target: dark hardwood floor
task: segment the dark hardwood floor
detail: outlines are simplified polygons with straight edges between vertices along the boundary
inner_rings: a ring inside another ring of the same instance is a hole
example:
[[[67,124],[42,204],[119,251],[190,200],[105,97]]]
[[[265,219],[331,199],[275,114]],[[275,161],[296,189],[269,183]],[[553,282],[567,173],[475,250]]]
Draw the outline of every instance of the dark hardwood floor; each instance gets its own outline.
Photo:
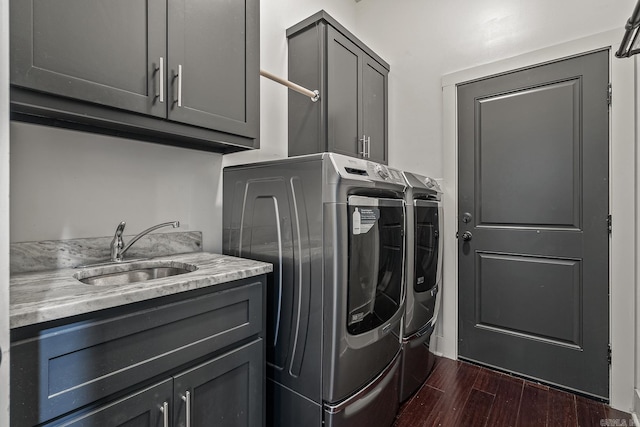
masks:
[[[631,426],[633,422],[630,414],[613,409],[603,403],[471,364],[444,358],[438,358],[433,372],[422,388],[401,406],[394,427],[461,426],[466,427],[533,426],[537,427],[552,426]]]

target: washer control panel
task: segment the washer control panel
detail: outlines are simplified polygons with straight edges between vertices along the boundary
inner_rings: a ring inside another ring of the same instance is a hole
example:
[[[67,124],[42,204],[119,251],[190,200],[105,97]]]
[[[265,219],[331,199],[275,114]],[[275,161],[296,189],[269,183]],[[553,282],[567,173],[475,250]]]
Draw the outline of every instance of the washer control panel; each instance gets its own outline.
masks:
[[[342,155],[332,153],[331,158],[336,169],[340,175],[345,178],[356,179],[361,179],[371,181],[388,182],[403,185],[405,184],[401,171],[389,167],[385,165],[363,159],[354,158]]]

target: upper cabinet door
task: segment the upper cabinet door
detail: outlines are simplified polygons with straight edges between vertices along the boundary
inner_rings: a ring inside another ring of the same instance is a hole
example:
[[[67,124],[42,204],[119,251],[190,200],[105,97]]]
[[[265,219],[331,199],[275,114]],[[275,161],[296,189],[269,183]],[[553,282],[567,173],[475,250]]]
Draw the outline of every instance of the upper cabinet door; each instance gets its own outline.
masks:
[[[345,28],[323,11],[321,11],[288,29],[289,80],[310,88],[319,88],[320,100],[315,104],[297,94],[289,96],[289,155],[300,155],[323,151],[328,151],[371,160],[387,164],[388,112],[387,102],[389,65]]]
[[[381,163],[387,163],[387,144],[388,132],[387,125],[388,121],[387,116],[388,95],[387,81],[388,71],[372,58],[365,54],[364,56],[362,82],[363,86],[362,91],[363,102],[362,103],[363,125],[362,133],[366,138],[366,158]]]
[[[362,52],[357,46],[332,27],[327,26],[327,92],[325,101],[327,105],[327,125],[328,151],[349,155],[361,154],[363,150],[361,138],[362,120],[361,98]]]
[[[248,137],[258,137],[259,106],[254,95],[259,89],[259,27],[256,23],[259,19],[259,4],[257,0],[168,0],[168,63],[169,95],[168,119]]]
[[[22,0],[10,2],[11,24],[11,83],[14,85],[145,114],[162,117],[166,115],[166,103],[160,103],[160,96],[163,74],[160,70],[161,61],[166,61],[166,6],[163,0]]]

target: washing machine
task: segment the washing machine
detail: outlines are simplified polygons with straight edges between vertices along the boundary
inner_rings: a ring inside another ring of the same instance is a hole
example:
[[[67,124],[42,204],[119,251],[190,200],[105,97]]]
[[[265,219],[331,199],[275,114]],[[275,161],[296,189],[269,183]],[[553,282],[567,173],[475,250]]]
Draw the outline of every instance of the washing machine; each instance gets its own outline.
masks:
[[[442,275],[442,253],[443,243],[440,237],[442,232],[442,192],[437,182],[431,178],[408,172],[402,172],[406,182],[405,194],[407,227],[405,272],[406,294],[402,347],[400,402],[404,401],[420,388],[430,374],[435,362],[435,357],[432,351],[431,340],[438,316],[440,304]]]
[[[401,342],[401,325],[404,313],[404,276],[405,224],[404,179],[400,171],[373,162],[331,153],[321,153],[253,164],[225,167],[223,174],[223,250],[226,254],[269,262],[275,266],[267,281],[266,385],[267,407],[267,426],[388,426],[393,423],[398,407]]]

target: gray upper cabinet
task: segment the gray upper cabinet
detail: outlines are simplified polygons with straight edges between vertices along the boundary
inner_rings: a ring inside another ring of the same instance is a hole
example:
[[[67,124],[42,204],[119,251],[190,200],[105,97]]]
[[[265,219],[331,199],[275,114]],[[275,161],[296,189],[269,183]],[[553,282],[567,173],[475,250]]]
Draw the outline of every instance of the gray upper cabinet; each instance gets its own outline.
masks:
[[[168,66],[170,89],[168,119],[204,127],[210,127],[238,135],[253,137],[257,136],[258,104],[252,97],[259,92],[258,79],[253,77],[244,70],[251,70],[257,76],[259,65],[257,11],[249,10],[258,3],[252,0],[242,1],[190,2],[186,0],[168,0],[169,9],[168,34]]]
[[[362,128],[361,119],[361,70],[362,54],[360,49],[354,44],[332,27],[327,27],[328,38],[327,61],[328,65],[327,72],[326,104],[331,106],[328,112],[328,130],[327,147],[328,151],[336,152],[341,154],[352,155],[359,151],[358,137]]]
[[[188,2],[184,0],[12,0],[10,4],[11,22],[11,95],[13,118],[34,121],[50,120],[51,124],[107,133],[111,132],[140,139],[214,151],[229,152],[258,147],[259,119],[259,0],[212,2]]]
[[[312,89],[319,89],[321,96],[317,103],[313,103],[307,98],[296,93],[289,93],[289,156],[329,151],[368,159],[387,164],[388,114],[388,81],[389,65],[323,10],[314,15],[287,30],[289,49],[289,80]]]
[[[372,160],[384,163],[388,162],[387,149],[387,138],[388,108],[387,91],[388,71],[381,64],[369,56],[365,56],[363,63],[362,83],[363,87],[362,92],[362,134],[366,136],[366,141],[367,157]]]
[[[154,97],[161,73],[154,72],[161,58],[166,58],[166,8],[164,0],[116,0],[107,2],[78,0],[11,1],[11,84],[63,96],[161,117],[166,116],[165,107]]]

